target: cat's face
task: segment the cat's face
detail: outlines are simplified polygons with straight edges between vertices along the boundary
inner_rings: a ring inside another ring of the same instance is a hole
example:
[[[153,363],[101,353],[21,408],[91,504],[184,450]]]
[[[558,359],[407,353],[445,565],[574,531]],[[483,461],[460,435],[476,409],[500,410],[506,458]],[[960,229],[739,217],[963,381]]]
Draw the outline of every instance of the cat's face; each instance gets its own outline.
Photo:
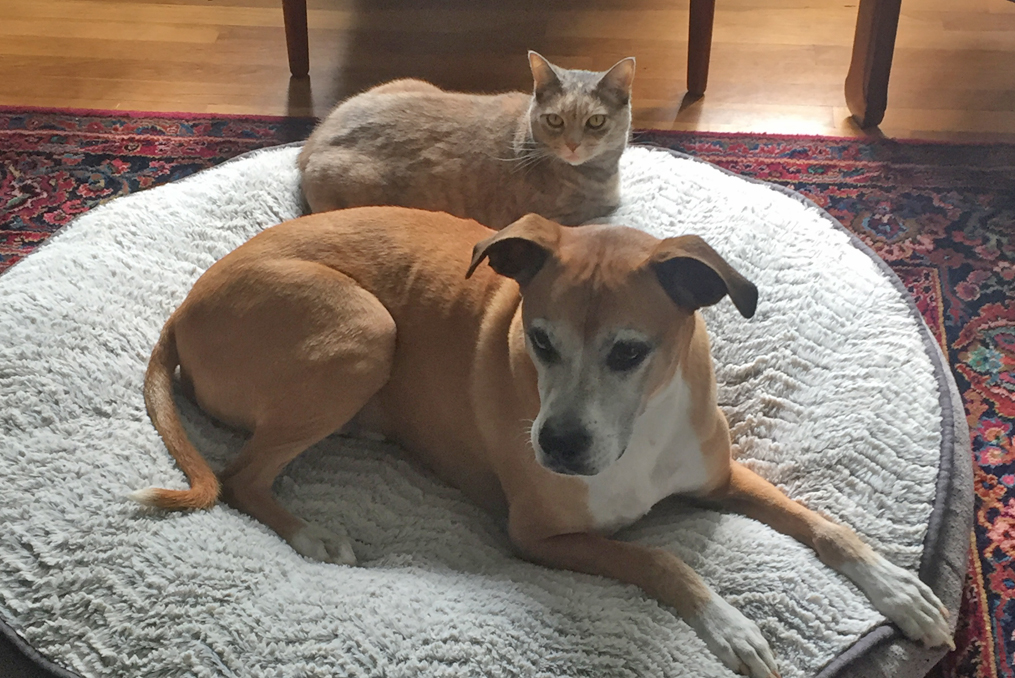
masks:
[[[529,59],[534,81],[534,92],[529,113],[533,139],[561,160],[572,165],[580,165],[606,152],[624,149],[629,133],[631,119],[630,94],[635,68],[635,58],[623,59],[605,73],[564,69],[553,65],[537,53],[529,51]]]

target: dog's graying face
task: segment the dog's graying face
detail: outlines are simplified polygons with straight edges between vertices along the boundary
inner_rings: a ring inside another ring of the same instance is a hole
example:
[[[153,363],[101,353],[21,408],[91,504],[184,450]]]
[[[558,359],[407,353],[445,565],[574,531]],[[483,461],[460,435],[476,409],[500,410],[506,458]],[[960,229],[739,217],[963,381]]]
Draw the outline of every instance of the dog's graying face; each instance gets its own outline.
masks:
[[[673,380],[679,367],[681,350],[689,341],[695,309],[718,302],[728,292],[743,315],[753,315],[758,291],[696,235],[660,240],[636,229],[614,226],[586,226],[570,229],[530,214],[476,246],[470,274],[485,256],[495,271],[519,281],[522,292],[526,348],[537,370],[540,410],[532,425],[531,440],[538,461],[549,470],[565,474],[596,475],[623,456],[637,419],[653,396]]]
[[[594,308],[605,300],[585,298],[589,304],[575,313],[556,314],[553,308],[525,309],[534,316],[526,324],[526,345],[537,370],[540,410],[532,425],[531,441],[539,462],[554,472],[594,476],[621,456],[625,450],[637,417],[644,410],[650,383],[661,381],[660,374],[672,373],[672,337],[624,318],[600,319]]]

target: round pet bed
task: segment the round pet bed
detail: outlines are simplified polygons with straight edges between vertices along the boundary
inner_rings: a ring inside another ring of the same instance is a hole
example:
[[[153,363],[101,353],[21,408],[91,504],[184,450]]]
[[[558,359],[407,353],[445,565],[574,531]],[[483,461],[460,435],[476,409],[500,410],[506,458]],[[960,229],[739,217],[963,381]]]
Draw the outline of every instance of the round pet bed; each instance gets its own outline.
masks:
[[[731,676],[682,620],[637,589],[611,580],[547,569],[516,559],[499,524],[385,444],[334,435],[296,460],[277,484],[278,495],[297,514],[326,527],[341,521],[353,540],[361,565],[353,568],[306,561],[267,528],[225,506],[191,513],[151,513],[126,499],[130,491],[151,486],[185,487],[184,481],[145,414],[141,385],[148,354],[165,320],[205,268],[260,230],[302,213],[294,145],[256,152],[173,184],[116,200],[83,216],[0,280],[0,630],[36,661],[81,676],[407,676]],[[895,275],[828,215],[800,197],[658,149],[632,148],[623,157],[624,204],[611,219],[660,235],[699,233],[760,288],[757,316],[745,321],[727,301],[706,310],[723,405],[742,460],[798,500],[849,525],[891,561],[921,573],[956,618],[971,522],[971,472],[964,416],[952,378],[936,344]],[[943,653],[907,642],[846,579],[822,565],[808,548],[746,518],[667,501],[619,536],[671,548],[762,629],[786,677],[922,676]],[[192,440],[218,468],[236,451],[243,437],[215,424],[181,396],[179,401]]]

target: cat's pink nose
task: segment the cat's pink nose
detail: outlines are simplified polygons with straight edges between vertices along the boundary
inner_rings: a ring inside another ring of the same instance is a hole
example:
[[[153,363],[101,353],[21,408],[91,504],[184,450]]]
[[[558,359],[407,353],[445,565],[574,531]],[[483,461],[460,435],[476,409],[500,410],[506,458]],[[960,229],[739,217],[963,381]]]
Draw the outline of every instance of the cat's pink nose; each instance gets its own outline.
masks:
[[[576,149],[580,144],[580,142],[576,142],[569,140],[568,139],[565,143],[566,145],[572,152],[576,150]]]

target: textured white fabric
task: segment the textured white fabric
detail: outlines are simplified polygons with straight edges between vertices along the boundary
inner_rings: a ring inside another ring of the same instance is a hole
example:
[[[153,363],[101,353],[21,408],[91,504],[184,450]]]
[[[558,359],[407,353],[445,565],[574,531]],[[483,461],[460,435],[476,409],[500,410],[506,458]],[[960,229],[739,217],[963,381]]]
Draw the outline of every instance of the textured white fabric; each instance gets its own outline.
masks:
[[[184,487],[184,481],[144,413],[141,386],[144,367],[160,327],[203,270],[258,231],[300,213],[294,147],[264,151],[177,183],[113,201],[85,215],[0,280],[0,616],[46,656],[85,676],[730,676],[682,620],[635,588],[609,580],[546,569],[513,558],[506,537],[494,521],[384,444],[333,436],[295,461],[277,486],[281,500],[297,514],[328,528],[340,520],[349,530],[362,565],[351,568],[308,562],[263,526],[226,507],[184,514],[152,513],[125,499],[130,491],[151,486]],[[699,232],[761,289],[755,318],[743,320],[727,300],[707,312],[721,396],[745,462],[802,502],[850,524],[894,563],[916,569],[934,495],[943,420],[934,372],[906,303],[869,258],[814,209],[776,191],[732,177],[704,164],[644,149],[630,149],[623,158],[624,205],[613,219],[661,235]],[[751,520],[666,502],[621,536],[673,549],[765,632],[786,678],[812,675],[883,619],[850,583],[818,562],[808,549]],[[219,467],[242,439],[180,401],[194,443]]]

